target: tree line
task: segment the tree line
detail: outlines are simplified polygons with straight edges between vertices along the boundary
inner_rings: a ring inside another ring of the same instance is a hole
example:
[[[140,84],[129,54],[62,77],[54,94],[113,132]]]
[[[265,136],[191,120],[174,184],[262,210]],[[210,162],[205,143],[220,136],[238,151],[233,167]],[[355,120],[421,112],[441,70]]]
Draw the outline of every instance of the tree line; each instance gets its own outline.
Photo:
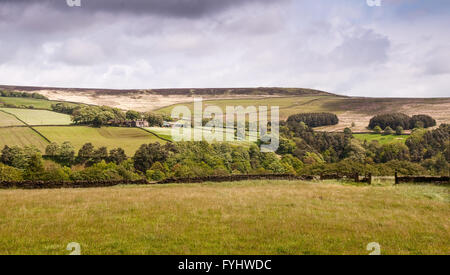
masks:
[[[0,97],[15,97],[28,98],[41,99],[48,100],[48,98],[38,93],[17,92],[13,91],[6,91],[0,90]]]
[[[298,123],[302,122],[306,124],[307,126],[312,127],[316,127],[334,125],[338,124],[339,122],[337,115],[330,113],[299,113],[301,114],[296,114],[291,116],[287,119],[287,123]]]
[[[393,131],[394,129],[398,131],[398,129],[407,130],[417,128],[427,128],[436,126],[436,121],[431,117],[427,115],[415,115],[411,117],[405,114],[401,113],[389,113],[387,114],[382,114],[374,116],[370,121],[368,127],[370,129],[374,129],[374,130],[378,128],[378,132],[379,131],[388,127]]]
[[[392,175],[395,170],[403,174],[424,175],[447,175],[449,171],[450,153],[450,125],[443,124],[438,128],[431,131],[424,129],[416,129],[405,144],[400,143],[380,144],[375,141],[369,143],[360,141],[342,133],[317,133],[301,121],[300,126],[291,128],[286,122],[282,127],[280,147],[276,153],[262,153],[256,143],[248,147],[233,145],[229,143],[185,142],[161,144],[157,143],[143,144],[132,157],[127,157],[122,147],[109,150],[105,147],[96,148],[90,143],[86,143],[76,152],[73,146],[68,142],[61,144],[52,143],[47,146],[44,155],[34,147],[19,148],[4,146],[0,156],[0,180],[100,180],[133,180],[145,178],[154,181],[170,178],[179,178],[241,174],[273,174],[316,175],[332,173],[371,173],[375,175]]]

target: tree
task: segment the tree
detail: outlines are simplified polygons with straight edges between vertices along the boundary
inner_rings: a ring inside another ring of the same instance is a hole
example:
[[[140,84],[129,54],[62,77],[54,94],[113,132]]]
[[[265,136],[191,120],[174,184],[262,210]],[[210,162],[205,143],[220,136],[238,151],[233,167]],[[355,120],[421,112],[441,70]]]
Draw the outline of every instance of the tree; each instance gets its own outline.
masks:
[[[427,128],[436,126],[436,120],[434,120],[431,116],[425,115],[415,115],[411,117],[410,122],[410,128]]]
[[[132,110],[130,110],[126,112],[126,119],[131,120],[137,120],[142,118],[141,112],[140,114],[139,112]]]
[[[92,163],[97,163],[103,160],[107,160],[108,158],[108,152],[106,147],[101,147],[99,148],[93,152]]]
[[[396,135],[402,135],[403,133],[403,128],[401,126],[397,126],[395,133],[396,131]]]
[[[1,157],[0,160],[3,163],[7,165],[12,165],[14,157],[14,152],[13,148],[8,147],[10,146],[5,145],[2,151]]]
[[[159,142],[148,144],[143,144],[136,152],[133,158],[135,169],[144,173],[151,168],[154,163],[158,161],[162,162],[166,160],[168,156],[168,151],[162,146],[161,146]]]
[[[384,131],[383,134],[386,135],[392,135],[394,132],[392,128],[388,126],[387,126]]]
[[[73,146],[70,142],[65,142],[61,145],[59,159],[63,164],[69,165],[74,161],[75,155],[75,150]]]
[[[61,150],[60,146],[57,143],[53,142],[47,146],[45,152],[46,155],[50,157],[54,158],[60,155],[60,150]]]
[[[149,123],[149,126],[154,127],[152,126],[156,126],[161,127],[162,126],[164,121],[162,116],[155,114],[151,113],[147,113],[146,115],[146,119]]]
[[[347,135],[352,135],[352,130],[351,129],[347,127],[347,128],[344,129],[344,134]]]
[[[79,158],[81,162],[86,162],[93,157],[94,149],[94,145],[93,147],[92,143],[85,143],[82,148],[79,150],[78,155]]]
[[[292,154],[296,147],[296,145],[294,141],[289,139],[281,138],[280,137],[280,141],[279,146],[277,152],[277,154],[283,155],[288,154]]]
[[[23,180],[23,176],[22,173],[19,169],[5,165],[1,163],[0,164],[0,181],[19,181]]]
[[[109,161],[114,163],[119,164],[126,160],[127,158],[127,157],[124,150],[122,148],[118,148],[116,149],[112,149],[109,154]]]
[[[374,129],[373,127],[374,133],[379,134],[381,134],[382,130],[381,127],[377,125],[376,127],[375,125]]]

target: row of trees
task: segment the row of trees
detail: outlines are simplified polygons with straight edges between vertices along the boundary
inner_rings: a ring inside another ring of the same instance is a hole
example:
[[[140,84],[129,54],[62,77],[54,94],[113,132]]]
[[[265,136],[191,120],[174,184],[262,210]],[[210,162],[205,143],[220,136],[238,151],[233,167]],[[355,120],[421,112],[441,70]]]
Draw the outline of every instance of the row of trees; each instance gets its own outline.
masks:
[[[436,126],[436,121],[431,117],[427,115],[415,115],[411,117],[405,114],[401,113],[391,113],[387,114],[376,115],[372,118],[369,123],[369,129],[385,129],[388,127],[393,131],[392,129],[401,129],[405,130],[417,128],[427,128]]]
[[[75,105],[63,103],[52,104],[52,110],[56,112],[68,114],[72,116],[72,120],[74,124],[83,125],[92,125],[98,127],[108,125],[112,120],[112,124],[119,125],[127,120],[138,120],[143,119],[148,121],[150,126],[162,126],[164,120],[169,119],[161,115],[150,113],[142,113],[131,110],[124,112],[121,109],[105,106]]]
[[[216,175],[277,173],[281,174],[314,175],[335,173],[346,174],[357,172],[361,174],[370,173],[377,175],[392,175],[395,170],[403,174],[448,174],[450,160],[449,143],[450,125],[443,125],[434,131],[416,130],[406,144],[395,143],[387,144],[380,144],[376,142],[364,143],[341,134],[336,134],[344,139],[344,143],[333,144],[334,140],[330,136],[305,130],[307,134],[302,134],[306,139],[300,137],[282,138],[278,155],[274,153],[262,153],[255,144],[249,147],[235,146],[228,143],[186,142],[161,144],[155,143],[142,145],[131,158],[127,158],[122,148],[109,150],[105,147],[96,148],[90,143],[86,143],[76,154],[73,146],[67,142],[60,145],[53,143],[47,146],[44,158],[37,148],[29,147],[22,148],[4,146],[0,156],[0,180],[131,180],[145,177],[150,180],[160,180],[170,177],[180,178]],[[310,133],[316,138],[308,139]]]
[[[330,113],[303,113],[299,114],[296,114],[291,116],[287,119],[287,123],[290,124],[304,122],[307,126],[312,127],[318,127],[322,126],[335,125],[339,123],[339,119],[338,119],[337,115]]]
[[[48,100],[48,98],[40,94],[36,93],[19,92],[11,91],[4,91],[0,90],[0,97],[19,97],[26,98],[43,99]]]

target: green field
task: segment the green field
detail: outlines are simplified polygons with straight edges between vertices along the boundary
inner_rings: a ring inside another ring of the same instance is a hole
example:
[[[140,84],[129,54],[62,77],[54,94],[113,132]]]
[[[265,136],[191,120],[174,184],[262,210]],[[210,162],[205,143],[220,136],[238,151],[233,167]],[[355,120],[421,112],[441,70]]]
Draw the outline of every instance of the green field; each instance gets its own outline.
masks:
[[[238,183],[214,183],[179,185],[134,186],[86,189],[38,190],[0,190],[0,254],[68,254],[66,247],[68,243],[77,242],[81,245],[81,254],[281,254],[369,254],[365,247],[373,241],[381,245],[381,254],[450,254],[449,187],[424,185],[374,186],[358,186],[319,182],[315,183],[298,181],[250,181]]]
[[[135,128],[129,128],[107,127],[97,128],[84,126],[48,127],[43,126],[41,127],[33,127],[53,142],[62,143],[66,141],[70,141],[78,151],[85,143],[91,142],[95,147],[105,146],[109,149],[117,148],[120,147],[125,150],[126,154],[130,156],[134,155],[135,151],[143,144],[155,142],[165,143],[166,142],[141,129]]]
[[[0,97],[0,107],[2,104],[13,104],[17,106],[17,107],[24,106],[26,107],[31,106],[38,109],[44,109],[51,110],[51,106],[52,104],[61,103],[60,101],[52,101],[41,99],[26,98],[18,97]],[[78,104],[72,103],[67,103],[65,104],[72,105],[76,105]]]
[[[172,134],[172,128],[150,127],[146,128],[145,129],[147,130],[159,136],[159,137],[173,141]],[[249,133],[250,132],[246,131],[246,140],[244,141],[236,141],[230,142],[237,145],[249,146],[252,142],[249,141]],[[235,130],[233,129],[218,128],[217,131],[221,133],[224,142],[226,139],[226,133],[235,133]],[[205,137],[211,133],[211,129],[210,129],[206,127],[201,127],[200,129],[202,132],[202,136]],[[190,140],[194,140],[194,129],[191,129],[191,133],[192,139]],[[253,137],[257,136],[257,134],[253,134]]]
[[[14,127],[10,128],[0,128],[0,151],[6,145],[11,146],[17,146],[21,147],[34,145],[43,152],[45,151],[45,148],[48,144],[44,139],[28,127]]]
[[[45,110],[20,109],[12,108],[0,108],[1,110],[14,115],[26,123],[30,125],[69,125],[72,123],[70,115],[63,114]]]
[[[407,138],[410,136],[406,135],[391,135],[373,134],[370,133],[366,134],[353,134],[354,137],[363,142],[366,141],[369,143],[375,140],[382,144],[395,143],[393,142],[405,143]]]
[[[5,113],[0,110],[0,127],[11,126],[17,126],[24,125],[23,123],[13,116],[9,114]]]

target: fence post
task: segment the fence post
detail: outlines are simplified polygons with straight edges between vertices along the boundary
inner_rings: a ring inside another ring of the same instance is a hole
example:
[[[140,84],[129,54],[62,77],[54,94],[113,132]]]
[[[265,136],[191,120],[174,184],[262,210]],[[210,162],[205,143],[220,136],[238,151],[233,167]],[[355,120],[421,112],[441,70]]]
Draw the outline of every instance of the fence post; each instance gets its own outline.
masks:
[[[357,182],[358,184],[359,180],[359,174],[357,171],[354,175],[354,179],[356,183]]]
[[[372,183],[372,173],[369,173],[368,176],[368,184],[371,185]]]
[[[395,185],[399,184],[398,173],[399,172],[395,171]]]

